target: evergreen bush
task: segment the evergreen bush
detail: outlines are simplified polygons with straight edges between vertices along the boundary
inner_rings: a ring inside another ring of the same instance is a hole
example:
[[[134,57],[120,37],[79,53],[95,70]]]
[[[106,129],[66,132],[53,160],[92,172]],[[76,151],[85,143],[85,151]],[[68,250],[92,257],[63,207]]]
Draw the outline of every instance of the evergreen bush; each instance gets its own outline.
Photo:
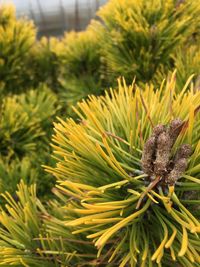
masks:
[[[118,90],[111,90],[105,93],[104,97],[90,96],[88,101],[80,102],[75,110],[80,120],[80,124],[71,119],[55,123],[54,151],[57,164],[55,168],[47,168],[49,172],[54,174],[57,180],[57,187],[61,195],[69,197],[62,209],[68,212],[64,222],[66,229],[70,229],[74,235],[81,233],[91,241],[98,250],[97,259],[100,266],[117,266],[185,266],[200,266],[200,241],[199,237],[200,227],[199,214],[200,194],[199,180],[200,124],[200,92],[191,87],[187,89],[190,79],[180,93],[176,93],[175,74],[165,84],[164,81],[158,90],[151,85],[146,85],[143,91],[135,83],[128,87],[124,81],[119,82]],[[156,140],[150,146],[152,138]],[[87,264],[92,264],[93,260]]]
[[[63,50],[60,56],[60,59],[62,67],[62,74],[60,80],[62,87],[59,94],[64,105],[68,104],[69,108],[71,104],[75,104],[79,99],[86,98],[88,94],[102,94],[102,87],[100,55],[100,47],[98,39],[96,35],[92,30],[93,29],[88,28],[85,32],[81,32],[77,33],[75,32],[67,33],[63,39]]]
[[[180,91],[183,86],[186,80],[189,75],[194,74],[193,82],[196,90],[199,90],[200,86],[200,42],[199,44],[195,44],[188,46],[184,47],[180,47],[173,56],[174,63],[177,70],[177,81]]]
[[[16,19],[15,15],[15,11],[14,7],[7,5],[0,5],[0,16],[1,14],[0,23],[0,93],[8,94],[9,93],[17,93],[22,92],[30,86],[32,73],[31,72],[28,63],[29,55],[31,48],[34,44],[36,35],[36,31],[35,27],[32,22],[25,19]]]
[[[198,15],[200,11],[200,4],[199,0],[195,1],[190,0],[186,1],[165,0],[167,1],[157,0],[147,1],[143,0],[139,1],[133,0],[129,1],[119,0],[110,0],[106,5],[102,7],[98,13],[102,21],[102,30],[99,41],[100,41],[104,59],[107,65],[107,71],[110,73],[111,81],[119,76],[124,76],[130,84],[136,75],[137,80],[144,82],[152,80],[158,69],[164,65],[174,66],[173,61],[171,63],[171,56],[179,46],[188,41],[194,33],[196,33],[200,23]]]
[[[40,83],[45,83],[52,91],[57,93],[59,89],[61,86],[59,80],[61,73],[62,67],[62,63],[60,59],[60,54],[62,53],[63,49],[63,42],[62,42],[58,39],[53,37],[49,38],[43,37],[35,43],[30,52],[29,65],[30,63],[32,71],[33,79],[33,86],[37,88]]]
[[[1,183],[0,193],[8,189],[10,193],[15,192],[16,186],[19,182],[22,179],[30,184],[37,181],[40,195],[42,195],[48,192],[53,184],[53,180],[51,176],[45,174],[41,166],[44,163],[49,164],[53,161],[50,158],[50,151],[49,143],[51,135],[52,121],[58,108],[57,98],[50,90],[43,86],[41,86],[36,90],[30,90],[26,93],[4,97],[1,108],[0,126],[1,130],[0,135],[0,163],[0,185]],[[41,175],[43,179],[39,178]]]

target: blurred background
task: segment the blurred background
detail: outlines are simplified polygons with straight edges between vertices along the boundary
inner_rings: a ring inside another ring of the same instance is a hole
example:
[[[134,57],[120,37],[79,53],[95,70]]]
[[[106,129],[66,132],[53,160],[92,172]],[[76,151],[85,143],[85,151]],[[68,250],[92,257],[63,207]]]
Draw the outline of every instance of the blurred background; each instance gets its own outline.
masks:
[[[33,20],[38,29],[38,39],[42,36],[56,36],[58,37],[62,35],[64,31],[76,30],[77,31],[84,30],[92,18],[94,18],[96,12],[99,8],[101,6],[107,2],[107,0],[5,0],[1,0],[0,3],[13,3],[16,7],[17,17],[25,16]]]

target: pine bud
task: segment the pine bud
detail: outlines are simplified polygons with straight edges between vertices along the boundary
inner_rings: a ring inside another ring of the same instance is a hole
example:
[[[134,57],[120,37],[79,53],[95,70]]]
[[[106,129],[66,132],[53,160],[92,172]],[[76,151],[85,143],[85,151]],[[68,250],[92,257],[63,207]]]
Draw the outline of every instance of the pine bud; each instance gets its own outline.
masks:
[[[171,185],[175,184],[178,179],[179,179],[186,169],[187,167],[187,159],[185,158],[181,158],[175,162],[174,167],[173,169],[165,179],[165,182],[170,185]]]
[[[183,144],[183,146],[182,144],[178,150],[177,150],[174,161],[175,162],[180,159],[182,158],[186,158],[187,159],[192,153],[192,149],[190,145],[188,144]]]
[[[170,124],[168,132],[171,140],[171,146],[170,144],[171,148],[174,144],[177,138],[181,131],[183,123],[181,119],[177,118],[178,119],[174,119]]]
[[[142,161],[141,159],[142,164],[142,168],[145,174],[151,175],[153,172],[153,164],[152,159],[155,153],[155,149],[156,141],[155,137],[151,136],[147,141],[144,146],[142,157]]]
[[[156,159],[154,163],[154,172],[156,175],[160,175],[164,174],[167,170],[167,166],[169,161],[170,155],[170,149],[171,151],[170,142],[171,142],[169,134],[167,132],[163,132],[158,136],[157,145],[156,155]]]
[[[162,133],[165,131],[165,126],[160,124],[160,125],[155,126],[153,130],[153,136],[157,137]]]

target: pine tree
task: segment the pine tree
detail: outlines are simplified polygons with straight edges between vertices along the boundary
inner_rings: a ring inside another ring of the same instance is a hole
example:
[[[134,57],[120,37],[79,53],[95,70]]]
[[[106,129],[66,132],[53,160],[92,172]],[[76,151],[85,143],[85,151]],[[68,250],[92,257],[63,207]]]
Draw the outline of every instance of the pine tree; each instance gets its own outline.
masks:
[[[57,180],[57,188],[62,197],[69,196],[62,210],[68,211],[64,224],[74,235],[81,233],[91,241],[98,250],[97,259],[100,266],[118,266],[161,266],[166,267],[170,265],[177,266],[199,266],[200,262],[199,222],[200,216],[199,210],[200,192],[199,187],[200,117],[199,113],[200,101],[200,93],[193,88],[187,89],[190,79],[180,93],[176,93],[175,72],[171,79],[166,82],[157,90],[151,85],[146,85],[143,91],[135,83],[128,87],[124,81],[120,81],[118,90],[111,90],[105,93],[104,97],[90,96],[88,101],[80,102],[74,110],[79,117],[81,123],[77,123],[71,119],[65,121],[61,120],[55,124],[55,134],[53,138],[55,156],[57,163],[55,168],[46,168],[49,172],[54,174]]]
[[[35,41],[36,35],[36,30],[32,22],[25,19],[16,19],[15,14],[15,10],[13,6],[5,5],[0,5],[0,12],[1,16],[0,21],[0,93],[7,94],[12,92],[16,93],[20,93],[27,89],[31,83],[31,73],[28,62],[29,54],[32,47]]]

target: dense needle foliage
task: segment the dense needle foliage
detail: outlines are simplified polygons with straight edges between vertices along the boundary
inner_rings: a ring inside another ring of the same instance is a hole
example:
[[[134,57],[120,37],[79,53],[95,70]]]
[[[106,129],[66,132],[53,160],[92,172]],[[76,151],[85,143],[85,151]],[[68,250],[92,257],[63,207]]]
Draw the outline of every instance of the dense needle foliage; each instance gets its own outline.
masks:
[[[67,103],[69,107],[77,101],[83,98],[86,98],[88,94],[102,94],[102,80],[100,72],[101,71],[100,52],[100,47],[98,38],[89,27],[85,32],[81,32],[77,33],[75,32],[67,33],[63,39],[63,48],[60,57],[61,62],[62,66],[62,75],[60,79],[61,84],[62,88],[60,92],[61,101],[65,104]]]
[[[19,93],[17,92],[22,92],[28,88],[31,81],[31,77],[32,73],[29,69],[28,61],[31,48],[35,42],[36,31],[35,27],[32,22],[27,20],[23,19],[16,20],[15,15],[15,10],[13,6],[4,6],[0,5],[0,69],[0,94],[6,94],[12,92]]]
[[[150,1],[142,0],[141,1],[133,0],[128,1],[124,0],[110,0],[106,5],[101,8],[98,14],[102,20],[102,31],[100,35],[100,41],[102,41],[102,46],[103,56],[108,66],[107,70],[114,79],[120,75],[125,77],[127,82],[131,82],[136,75],[138,81],[145,82],[153,79],[160,67],[168,65],[168,69],[175,67],[170,55],[175,53],[176,49],[186,42],[190,41],[193,34],[196,33],[199,22],[200,2],[191,0],[186,1],[162,0],[154,0]],[[187,78],[183,81],[186,82]]]
[[[55,124],[54,146],[55,156],[58,162],[56,168],[47,168],[57,179],[57,187],[63,195],[68,195],[68,201],[63,208],[69,211],[70,216],[66,218],[65,225],[71,229],[72,233],[84,233],[87,238],[93,241],[98,250],[97,258],[101,261],[107,260],[109,266],[168,266],[177,262],[183,266],[199,266],[200,241],[199,237],[200,227],[199,217],[200,191],[199,173],[200,131],[199,109],[200,103],[200,92],[191,87],[187,93],[187,83],[180,93],[176,93],[175,86],[175,73],[171,79],[156,90],[152,85],[147,85],[143,91],[135,84],[129,87],[124,82],[119,82],[119,89],[106,92],[104,97],[97,97],[91,96],[89,101],[80,102],[75,110],[81,122],[77,123],[70,119]],[[192,150],[187,169],[179,178],[175,185],[156,186],[147,190],[150,181],[142,170],[141,163],[142,152],[146,141],[152,133],[152,125],[164,124],[168,125],[174,118],[179,118],[184,122],[182,129],[172,150],[172,157],[180,145],[187,143],[191,146]],[[138,208],[138,201],[143,198],[142,204]]]
[[[52,161],[50,157],[50,150],[49,143],[51,135],[52,120],[58,107],[57,104],[57,97],[49,91],[46,87],[42,86],[37,90],[30,90],[29,92],[18,95],[5,97],[2,101],[1,109],[0,126],[1,130],[0,135],[0,185],[1,183],[0,192],[3,192],[8,189],[10,193],[14,193],[17,185],[21,179],[28,182],[29,184],[37,181],[41,192],[43,193],[49,191],[52,185],[53,179],[50,179],[49,175],[46,176],[40,164],[49,163]],[[38,177],[42,175],[43,179]]]

